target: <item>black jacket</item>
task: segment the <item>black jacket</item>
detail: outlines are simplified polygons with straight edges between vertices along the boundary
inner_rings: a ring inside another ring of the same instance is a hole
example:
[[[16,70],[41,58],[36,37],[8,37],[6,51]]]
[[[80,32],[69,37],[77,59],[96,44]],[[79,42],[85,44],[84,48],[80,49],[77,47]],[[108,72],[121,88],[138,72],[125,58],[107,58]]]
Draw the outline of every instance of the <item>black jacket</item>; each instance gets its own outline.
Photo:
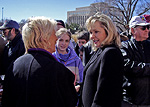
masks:
[[[83,86],[82,97],[83,107],[121,107],[122,95],[122,83],[123,77],[122,73],[123,67],[123,57],[119,48],[115,47],[115,45],[114,45],[105,46],[105,47],[101,49],[100,48],[94,53],[89,61],[85,67],[84,72],[84,81]]]
[[[83,66],[85,66],[87,64],[91,57],[93,53],[91,42],[92,41],[88,41],[88,42],[80,47],[79,48],[78,43],[75,47],[75,49],[74,49],[78,56],[81,56],[79,55],[81,50],[83,51],[83,60],[82,58]]]
[[[84,46],[83,44],[83,65],[86,66],[86,65],[90,59],[93,53],[92,46],[90,42],[92,41],[88,41]]]
[[[0,74],[5,74],[5,73],[11,64],[19,57],[25,53],[25,49],[24,44],[22,39],[22,35],[20,34],[21,33],[17,34],[13,40],[8,42],[5,47],[4,50],[2,57],[3,57],[2,62],[2,68],[3,66],[2,71],[0,71]]]
[[[123,100],[127,100],[132,103],[138,105],[150,105],[150,40],[146,40],[141,42],[139,40],[139,42],[132,38],[131,37],[130,41],[122,42],[122,46],[123,46],[121,50],[124,57],[124,66],[125,70],[124,74],[126,78],[128,81],[124,88],[126,89],[125,99]]]
[[[64,65],[60,63],[51,55],[47,52],[46,52],[39,50],[30,50],[29,53],[22,56],[17,59],[14,63],[12,70],[10,70],[6,73],[6,77],[4,81],[4,90],[2,98],[2,103],[3,107],[75,107],[75,106],[77,102],[77,97],[76,92],[74,86],[74,80],[75,78],[71,71],[64,66]]]

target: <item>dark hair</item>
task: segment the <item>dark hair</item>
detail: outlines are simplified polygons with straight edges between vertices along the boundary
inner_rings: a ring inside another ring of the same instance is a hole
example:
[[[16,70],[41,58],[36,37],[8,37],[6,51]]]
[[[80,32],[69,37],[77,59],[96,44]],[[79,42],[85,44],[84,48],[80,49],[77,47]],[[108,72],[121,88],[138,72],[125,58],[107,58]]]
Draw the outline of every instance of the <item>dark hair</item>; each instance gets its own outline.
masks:
[[[60,23],[62,23],[59,25],[62,25],[65,29],[65,23],[61,20],[55,20]]]
[[[16,29],[15,28],[15,33],[18,34],[20,33],[20,30]]]
[[[77,39],[86,39],[84,40],[89,41],[89,32],[85,31],[82,31],[78,33]]]

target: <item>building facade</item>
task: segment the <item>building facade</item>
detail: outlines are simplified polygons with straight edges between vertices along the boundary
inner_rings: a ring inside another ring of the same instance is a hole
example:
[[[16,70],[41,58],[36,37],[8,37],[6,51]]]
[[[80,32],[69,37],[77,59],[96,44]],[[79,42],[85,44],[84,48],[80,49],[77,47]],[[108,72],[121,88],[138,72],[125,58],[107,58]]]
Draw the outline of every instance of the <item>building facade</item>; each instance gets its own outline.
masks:
[[[89,5],[91,6],[82,7],[78,8],[77,7],[75,11],[68,11],[67,14],[67,24],[69,25],[73,23],[79,24],[81,28],[85,27],[85,23],[88,18],[93,15],[97,13],[98,12],[103,13],[109,16],[110,16],[111,20],[112,19],[115,23],[117,19],[111,15],[109,14],[111,10],[111,14],[112,13],[116,15],[121,17],[119,18],[124,18],[120,15],[122,14],[115,8],[109,8],[109,4],[104,2],[99,2],[97,3],[93,3]],[[118,26],[120,26],[119,24]]]
[[[78,8],[77,7],[75,11],[68,11],[67,14],[67,22],[70,26],[71,23],[75,23],[80,25],[82,28],[84,25],[86,20],[89,18],[90,14],[90,6],[86,6],[88,7],[82,7]]]
[[[80,25],[80,27],[84,27],[86,21],[90,16],[96,14],[94,13],[101,12],[107,14],[108,10],[105,9],[107,8],[103,8],[107,6],[107,4],[102,2],[99,3],[94,3],[89,6],[76,8],[76,10],[74,11],[68,11],[67,14],[67,24],[70,25],[71,23],[75,23]]]

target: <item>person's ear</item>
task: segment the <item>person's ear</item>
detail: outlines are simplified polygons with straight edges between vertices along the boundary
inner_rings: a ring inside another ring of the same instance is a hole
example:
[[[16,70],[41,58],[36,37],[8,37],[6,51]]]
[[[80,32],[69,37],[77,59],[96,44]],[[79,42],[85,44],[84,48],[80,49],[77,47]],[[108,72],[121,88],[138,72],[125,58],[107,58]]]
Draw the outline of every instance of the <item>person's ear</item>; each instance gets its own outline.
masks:
[[[12,34],[15,34],[15,28],[12,28],[11,31]]]
[[[135,32],[135,28],[131,28],[131,34],[134,34]]]

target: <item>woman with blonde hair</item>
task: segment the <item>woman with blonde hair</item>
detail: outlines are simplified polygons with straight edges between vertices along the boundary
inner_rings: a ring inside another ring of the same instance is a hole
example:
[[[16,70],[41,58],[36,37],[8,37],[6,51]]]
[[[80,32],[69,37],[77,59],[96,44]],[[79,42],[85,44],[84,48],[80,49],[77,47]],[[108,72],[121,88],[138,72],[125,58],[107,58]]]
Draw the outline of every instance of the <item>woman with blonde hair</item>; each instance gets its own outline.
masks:
[[[122,82],[123,78],[122,74],[123,68],[123,58],[121,52],[119,48],[121,44],[120,38],[117,32],[117,30],[111,19],[107,16],[103,14],[96,14],[96,15],[89,17],[89,18],[86,23],[88,31],[90,32],[90,39],[93,41],[94,45],[94,49],[95,51],[91,58],[85,67],[83,72],[84,72],[83,76],[84,80],[83,79],[82,99],[82,103],[84,107],[121,107],[122,95]]]
[[[12,67],[6,75],[4,87],[4,91],[2,99],[2,105],[5,107],[73,107],[76,105],[77,101],[76,91],[73,84],[74,82],[74,75],[64,66],[57,61],[57,60],[51,53],[55,51],[55,45],[57,38],[55,34],[56,28],[56,22],[47,18],[43,17],[34,17],[29,19],[27,23],[23,26],[23,32],[22,30],[23,39],[25,46],[26,50],[26,54],[18,58],[14,63]]]

